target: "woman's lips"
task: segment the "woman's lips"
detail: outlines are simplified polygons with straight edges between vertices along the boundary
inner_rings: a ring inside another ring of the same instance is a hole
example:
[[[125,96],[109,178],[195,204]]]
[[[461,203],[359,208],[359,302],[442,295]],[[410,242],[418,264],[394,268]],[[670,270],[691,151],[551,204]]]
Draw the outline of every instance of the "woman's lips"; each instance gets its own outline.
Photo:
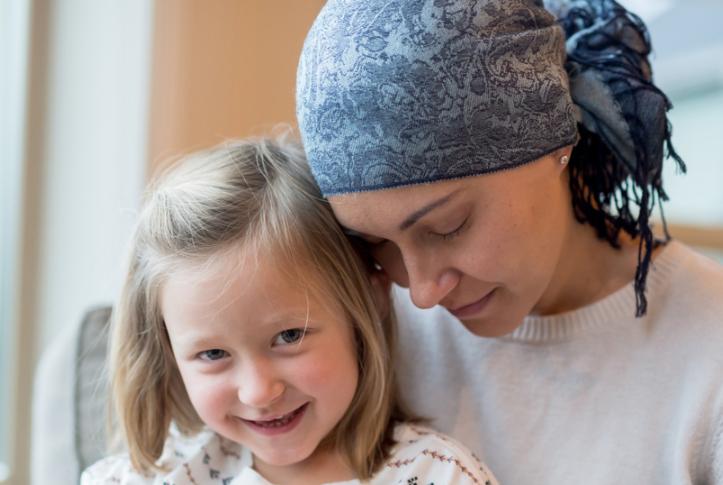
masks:
[[[266,420],[249,420],[241,418],[244,423],[256,432],[269,436],[287,433],[296,427],[302,419],[308,406],[308,402],[298,408],[286,414],[274,419]]]
[[[481,312],[487,305],[496,290],[493,289],[480,299],[470,304],[465,305],[454,309],[448,309],[454,316],[460,319],[468,318],[473,316]]]

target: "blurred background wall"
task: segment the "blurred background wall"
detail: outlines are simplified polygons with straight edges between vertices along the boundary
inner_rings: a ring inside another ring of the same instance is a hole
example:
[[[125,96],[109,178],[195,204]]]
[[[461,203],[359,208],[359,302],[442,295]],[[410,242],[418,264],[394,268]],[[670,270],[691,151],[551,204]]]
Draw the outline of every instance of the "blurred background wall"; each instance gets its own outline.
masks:
[[[38,361],[63,343],[88,307],[111,303],[120,286],[124,249],[147,177],[171,157],[233,137],[262,133],[279,123],[294,124],[294,78],[297,58],[306,31],[324,1],[318,0],[3,0],[0,4],[0,288],[0,485],[29,483],[31,441],[51,439],[40,432],[31,437],[32,380]],[[667,169],[665,176],[672,202],[666,208],[672,234],[723,260],[723,77],[723,34],[715,22],[723,16],[723,7],[718,0],[630,0],[626,3],[649,23],[654,45],[653,65],[658,84],[669,94],[675,107],[670,115],[674,128],[674,144],[690,168],[686,177]],[[58,409],[58,426],[71,418]]]
[[[294,78],[297,60],[305,34],[323,2],[318,0],[122,0],[3,0],[0,4],[0,124],[2,244],[0,254],[0,484],[30,484],[31,398],[34,370],[41,356],[66,347],[68,336],[89,306],[111,303],[120,286],[124,250],[148,175],[168,158],[230,138],[262,133],[278,123],[294,124]],[[58,436],[71,434],[73,416],[58,403]],[[62,477],[72,473],[70,459],[56,471],[57,483],[64,484]],[[36,442],[60,439],[41,432],[34,437]],[[56,443],[72,452],[73,442]]]
[[[294,103],[296,65],[305,34],[324,2],[320,0],[216,0],[209,2],[194,0],[161,0],[156,2],[150,110],[150,136],[148,150],[151,166],[161,164],[170,156],[216,143],[227,138],[263,133],[280,123],[295,124]]]

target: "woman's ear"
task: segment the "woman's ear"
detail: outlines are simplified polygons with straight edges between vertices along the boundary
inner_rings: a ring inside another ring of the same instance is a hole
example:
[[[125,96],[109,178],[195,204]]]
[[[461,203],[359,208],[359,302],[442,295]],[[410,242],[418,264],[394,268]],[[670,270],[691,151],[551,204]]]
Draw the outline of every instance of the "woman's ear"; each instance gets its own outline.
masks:
[[[391,280],[383,269],[375,269],[369,276],[372,288],[374,299],[381,318],[387,318],[390,312],[391,298],[390,299]]]

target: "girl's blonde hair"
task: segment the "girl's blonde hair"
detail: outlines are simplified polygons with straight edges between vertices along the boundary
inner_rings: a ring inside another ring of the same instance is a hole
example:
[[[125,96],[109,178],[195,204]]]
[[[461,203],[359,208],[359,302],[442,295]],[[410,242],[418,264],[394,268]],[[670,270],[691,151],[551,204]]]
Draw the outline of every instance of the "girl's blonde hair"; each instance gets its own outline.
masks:
[[[385,318],[378,313],[368,275],[368,266],[343,233],[312,178],[299,144],[283,140],[259,139],[232,142],[188,156],[175,164],[151,187],[133,235],[127,278],[113,316],[110,363],[112,392],[121,434],[128,448],[133,466],[142,471],[156,469],[172,421],[184,435],[198,432],[203,426],[189,399],[176,364],[160,309],[159,293],[166,277],[178,265],[201,262],[239,245],[269,248],[291,277],[301,277],[317,295],[340,304],[353,328],[358,358],[359,384],[349,409],[324,442],[338,448],[360,478],[369,478],[387,457],[394,422],[406,418],[399,409],[391,359],[395,327],[391,311]]]

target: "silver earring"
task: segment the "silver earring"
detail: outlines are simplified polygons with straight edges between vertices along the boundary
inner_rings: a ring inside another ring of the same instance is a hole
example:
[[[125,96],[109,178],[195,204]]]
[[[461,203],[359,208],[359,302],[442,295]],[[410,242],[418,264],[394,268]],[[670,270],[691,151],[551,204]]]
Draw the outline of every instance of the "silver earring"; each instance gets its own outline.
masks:
[[[563,155],[560,159],[560,164],[562,165],[566,165],[569,161],[569,156],[565,155]]]

